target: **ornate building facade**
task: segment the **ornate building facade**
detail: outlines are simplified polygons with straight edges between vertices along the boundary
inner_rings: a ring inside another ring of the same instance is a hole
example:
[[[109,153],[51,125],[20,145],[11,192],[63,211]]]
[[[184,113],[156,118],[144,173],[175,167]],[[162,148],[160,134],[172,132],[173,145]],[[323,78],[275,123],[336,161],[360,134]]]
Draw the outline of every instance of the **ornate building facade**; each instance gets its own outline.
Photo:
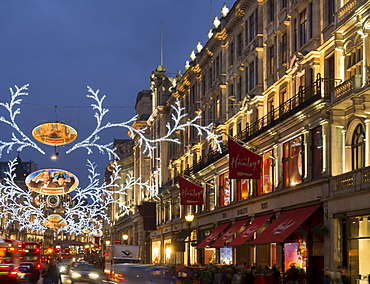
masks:
[[[136,201],[149,200],[157,202],[157,229],[148,232],[151,262],[168,263],[249,263],[263,266],[277,264],[284,272],[292,262],[306,270],[311,283],[318,283],[324,268],[347,267],[352,283],[370,271],[370,265],[365,261],[370,241],[370,166],[370,130],[369,117],[370,87],[369,64],[370,2],[363,0],[291,0],[238,0],[229,11],[224,7],[220,22],[215,21],[208,41],[203,47],[198,45],[198,51],[189,63],[184,74],[168,77],[164,66],[159,66],[151,75],[150,97],[141,95],[137,102],[150,104],[150,113],[137,122],[138,127],[148,126],[151,138],[159,137],[165,133],[173,111],[172,105],[177,98],[185,108],[190,120],[202,111],[201,126],[213,123],[215,132],[222,135],[224,142],[221,153],[213,149],[207,140],[190,127],[175,134],[182,144],[168,143],[158,144],[151,159],[143,155],[138,142],[134,149],[134,173],[148,179],[158,194],[153,196],[135,189]],[[263,157],[261,180],[231,180],[228,176],[228,136],[232,138]],[[204,187],[204,205],[182,207],[177,180],[178,174]],[[220,244],[213,245],[212,241],[223,235],[218,230],[220,225],[236,228],[237,232]],[[241,242],[235,239],[256,224],[260,223],[253,233]],[[275,236],[289,227],[295,229],[282,239]],[[190,225],[183,219],[189,212],[196,217]],[[212,239],[204,246],[200,244],[208,237]],[[300,221],[292,221],[297,214],[302,217]],[[177,245],[185,240],[189,246]]]

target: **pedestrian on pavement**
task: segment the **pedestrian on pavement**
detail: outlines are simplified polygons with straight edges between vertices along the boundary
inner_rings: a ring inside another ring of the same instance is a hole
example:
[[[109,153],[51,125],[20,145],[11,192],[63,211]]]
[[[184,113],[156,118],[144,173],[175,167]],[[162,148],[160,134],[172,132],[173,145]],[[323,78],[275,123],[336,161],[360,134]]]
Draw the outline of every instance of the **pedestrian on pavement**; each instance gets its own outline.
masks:
[[[295,263],[291,263],[290,266],[290,268],[286,271],[285,276],[286,284],[299,284],[298,279],[299,281],[299,270],[295,267]]]
[[[34,261],[31,266],[30,269],[30,273],[29,278],[30,284],[37,284],[37,283],[40,278],[40,271],[37,267],[37,261]]]
[[[62,284],[61,274],[54,260],[53,259],[50,263],[49,267],[48,267],[46,272],[44,275],[44,280],[43,284]]]
[[[250,270],[247,270],[245,274],[245,278],[244,283],[247,284],[254,284],[255,275],[256,271],[256,266],[251,266]]]
[[[232,278],[232,284],[242,284],[242,278],[243,280],[242,274],[240,269],[237,269],[234,274]]]

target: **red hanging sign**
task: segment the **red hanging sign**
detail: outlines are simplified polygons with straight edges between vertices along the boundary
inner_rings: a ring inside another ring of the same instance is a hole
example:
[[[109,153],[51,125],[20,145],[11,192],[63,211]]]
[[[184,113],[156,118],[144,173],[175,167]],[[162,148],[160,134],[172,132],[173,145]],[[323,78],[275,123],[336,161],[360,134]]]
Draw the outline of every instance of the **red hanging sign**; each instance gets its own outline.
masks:
[[[202,205],[204,204],[203,197],[203,187],[193,183],[180,176],[178,176],[178,180],[180,189],[181,205]]]
[[[229,137],[228,141],[229,155],[229,179],[260,179],[261,177],[262,157],[254,153],[243,147],[231,139]]]

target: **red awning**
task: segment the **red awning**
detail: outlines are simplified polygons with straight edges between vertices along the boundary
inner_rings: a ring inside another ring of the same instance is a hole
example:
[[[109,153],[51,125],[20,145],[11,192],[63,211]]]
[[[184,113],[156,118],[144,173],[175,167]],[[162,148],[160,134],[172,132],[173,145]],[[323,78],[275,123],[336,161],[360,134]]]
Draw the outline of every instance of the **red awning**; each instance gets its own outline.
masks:
[[[241,220],[235,222],[224,234],[211,245],[211,247],[219,247],[224,245],[224,243],[228,241],[239,229],[241,227],[250,219],[248,218]]]
[[[312,214],[322,205],[320,203],[319,205],[315,205],[296,209],[290,210],[284,212],[252,242],[250,244],[273,243],[284,242],[287,237],[292,233]]]
[[[204,239],[201,243],[197,245],[197,248],[203,248],[205,247],[222,232],[225,228],[229,226],[231,222],[227,222],[227,223],[220,224],[211,234]]]
[[[269,214],[261,216],[260,216],[253,220],[251,224],[247,226],[247,228],[238,235],[229,245],[229,246],[240,245],[244,244],[266,221],[271,218],[274,214],[272,213],[273,214]]]

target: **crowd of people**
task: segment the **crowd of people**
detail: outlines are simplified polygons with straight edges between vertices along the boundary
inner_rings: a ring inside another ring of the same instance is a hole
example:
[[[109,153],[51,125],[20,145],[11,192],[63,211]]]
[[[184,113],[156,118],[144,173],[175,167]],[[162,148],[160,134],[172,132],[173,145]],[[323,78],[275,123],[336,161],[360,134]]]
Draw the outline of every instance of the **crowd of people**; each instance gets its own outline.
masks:
[[[37,269],[37,261],[33,262],[30,268],[29,280],[30,284],[62,284],[62,281],[61,274],[58,267],[57,268],[57,263],[53,260],[48,261],[50,262],[43,262],[42,265],[41,269]]]
[[[257,265],[253,266],[245,264],[243,265],[221,265],[223,266],[212,265],[208,266],[209,275],[204,274],[198,279],[200,284],[309,284],[307,275],[304,269],[298,267],[293,263],[291,263],[289,269],[282,273],[280,266],[275,265],[272,267],[267,266],[263,267]],[[347,284],[351,283],[347,273],[346,269],[337,267],[339,268],[331,271],[326,269],[323,274],[323,278],[316,284]]]
[[[242,265],[232,265],[214,266],[210,266],[209,269],[212,274],[211,280],[207,282],[202,282],[208,284],[278,284],[282,283],[282,277],[280,267],[275,265],[271,268],[267,266],[263,268],[260,266],[252,266],[246,264]]]

